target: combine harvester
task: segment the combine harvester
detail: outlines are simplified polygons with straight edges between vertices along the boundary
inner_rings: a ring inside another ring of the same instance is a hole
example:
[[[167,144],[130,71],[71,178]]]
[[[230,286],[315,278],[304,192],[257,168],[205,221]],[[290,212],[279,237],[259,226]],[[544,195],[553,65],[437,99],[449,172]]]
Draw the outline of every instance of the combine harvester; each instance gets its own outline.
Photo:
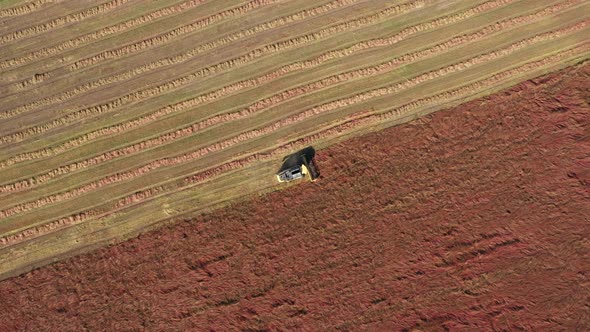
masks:
[[[283,158],[283,163],[276,175],[279,182],[288,182],[303,178],[309,174],[310,181],[314,181],[319,177],[319,173],[314,162],[315,150],[313,147],[308,147]]]

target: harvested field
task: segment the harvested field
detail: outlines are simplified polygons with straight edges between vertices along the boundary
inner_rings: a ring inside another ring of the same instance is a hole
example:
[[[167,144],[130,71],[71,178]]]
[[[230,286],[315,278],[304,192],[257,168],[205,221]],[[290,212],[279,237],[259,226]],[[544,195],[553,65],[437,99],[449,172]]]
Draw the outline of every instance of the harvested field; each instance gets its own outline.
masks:
[[[196,215],[247,195],[276,189],[273,176],[282,156],[309,143],[321,149],[349,137],[392,126],[586,60],[590,54],[590,3],[582,0],[542,1],[495,0],[465,1],[431,0],[332,0],[310,1],[268,0],[169,0],[155,1],[137,0],[85,1],[62,0],[6,1],[0,4],[0,248],[0,280],[68,256],[132,237],[177,217]]]
[[[316,159],[323,175],[319,182],[307,183],[252,198],[195,218],[176,218],[177,222],[125,242],[82,255],[0,282],[0,330],[56,331],[103,330],[216,330],[266,331],[271,330],[452,331],[585,331],[590,329],[589,285],[590,255],[590,64],[586,63],[518,84],[511,88],[408,123],[348,140],[318,151]]]

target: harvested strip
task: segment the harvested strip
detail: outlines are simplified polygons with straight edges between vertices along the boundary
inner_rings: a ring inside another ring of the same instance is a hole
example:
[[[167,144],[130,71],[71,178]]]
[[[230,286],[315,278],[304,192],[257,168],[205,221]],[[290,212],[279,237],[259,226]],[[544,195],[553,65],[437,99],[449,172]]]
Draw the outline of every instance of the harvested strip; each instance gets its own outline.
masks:
[[[407,54],[379,64],[342,73],[298,87],[281,92],[257,102],[242,110],[227,114],[217,115],[171,132],[118,149],[107,152],[100,155],[53,169],[48,172],[29,178],[0,186],[0,193],[20,191],[38,186],[56,177],[139,152],[154,147],[164,145],[184,137],[190,136],[211,126],[225,122],[244,118],[285,101],[310,92],[326,88],[333,84],[376,75],[392,71],[401,65],[410,63],[439,53],[462,44],[482,39],[492,33],[500,30],[506,25],[500,24],[494,24],[472,33],[452,38],[446,41],[426,49]],[[534,43],[549,40],[584,29],[590,24],[590,20],[585,20],[576,24],[554,31],[538,35],[513,44],[507,48],[499,50],[492,54],[496,57],[507,52],[511,52]],[[483,55],[472,62],[466,62],[465,66],[471,66],[487,56]]]
[[[112,0],[110,1],[88,9],[72,14],[57,18],[45,23],[17,31],[0,37],[0,44],[2,44],[48,31],[67,24],[79,22],[88,18],[94,16],[110,11],[132,0]]]
[[[137,168],[110,175],[65,192],[50,195],[30,202],[22,203],[0,211],[0,218],[5,218],[53,203],[73,198],[108,185],[125,181],[135,178],[164,167],[170,167],[201,158],[207,154],[222,150],[251,139],[270,134],[280,129],[320,114],[388,95],[414,87],[427,81],[442,77],[446,75],[467,69],[473,66],[500,58],[535,43],[555,39],[578,30],[590,24],[590,18],[572,26],[559,30],[542,34],[516,42],[504,48],[455,64],[414,77],[403,82],[372,90],[323,104],[277,121],[270,125],[245,132],[220,142],[177,156],[158,159]]]
[[[108,59],[119,58],[126,55],[138,52],[145,49],[168,43],[187,34],[191,33],[198,29],[201,29],[221,20],[244,14],[255,9],[278,2],[283,0],[253,0],[245,4],[219,13],[161,34],[115,49],[106,51],[85,59],[77,61],[68,68],[71,70],[75,70],[95,64],[104,61]]]
[[[452,24],[479,14],[485,10],[494,9],[502,5],[508,4],[507,2],[501,3],[490,1],[461,13],[455,14],[428,22],[409,27],[404,29],[399,33],[387,38],[378,38],[356,44],[345,49],[337,50],[323,54],[323,56],[315,61],[326,61],[342,57],[357,52],[376,47],[392,45],[412,35],[420,32],[437,28],[446,25]],[[575,5],[581,3],[581,0],[568,0],[563,2],[547,7],[537,12],[509,19],[496,23],[507,27],[525,24],[538,20]]]
[[[416,32],[424,29],[440,27],[434,22],[456,22],[457,18],[467,16],[466,12],[450,15],[450,16],[407,28],[390,37],[375,39],[368,42],[364,41],[347,48],[328,52],[312,59],[296,62],[285,66],[259,77],[235,83],[213,92],[172,105],[168,106],[157,111],[132,120],[96,130],[74,138],[54,147],[45,148],[35,151],[20,154],[0,162],[0,170],[16,163],[42,158],[59,154],[98,138],[116,134],[146,125],[166,116],[215,99],[233,92],[263,84],[298,70],[309,69],[319,66],[326,61],[336,58],[344,57],[359,51],[374,47],[380,47],[394,44],[406,38]],[[520,16],[497,23],[499,25],[506,28],[527,23],[553,13],[561,8],[562,3],[529,15]],[[468,10],[472,12],[479,12],[480,6]],[[576,1],[566,1],[571,4]]]
[[[445,100],[451,100],[457,97],[472,94],[476,91],[480,91],[485,88],[492,86],[495,83],[503,81],[536,69],[576,55],[587,53],[590,51],[590,43],[588,42],[582,44],[536,61],[525,64],[519,67],[508,70],[495,74],[484,80],[476,82],[470,84],[456,89],[418,100],[395,109],[382,113],[371,115],[369,116],[376,122],[378,122],[398,117],[409,110],[415,109],[421,106],[433,104],[437,104]]]
[[[146,201],[160,194],[167,194],[188,189],[223,173],[245,167],[257,161],[273,159],[295,149],[329,137],[333,137],[347,131],[351,131],[362,126],[379,123],[385,120],[402,117],[407,112],[428,105],[437,105],[471,95],[483,88],[489,88],[507,79],[529,72],[590,51],[590,42],[555,54],[491,76],[482,80],[412,102],[385,112],[371,112],[366,110],[359,112],[359,116],[352,116],[346,121],[308,136],[302,137],[267,151],[254,153],[240,159],[231,161],[187,177],[182,183],[173,187],[160,185],[133,193],[119,200],[114,207],[109,210],[97,208],[81,212],[65,217],[0,238],[0,245],[8,246],[64,228],[69,226],[87,221],[93,218],[102,218],[113,214],[121,210]]]
[[[204,68],[185,76],[167,82],[160,85],[131,93],[106,103],[73,112],[47,123],[30,127],[23,130],[0,137],[0,144],[21,141],[28,137],[38,135],[52,129],[74,123],[83,118],[97,115],[112,111],[117,108],[139,100],[144,100],[198,80],[203,77],[234,68],[264,56],[276,53],[324,38],[329,35],[346,31],[370,24],[384,17],[410,11],[420,7],[424,4],[422,0],[418,0],[410,3],[390,7],[371,15],[329,27],[313,33],[268,45],[249,52],[245,55]],[[504,3],[513,0],[499,0],[495,1]]]
[[[335,75],[301,86],[290,89],[261,100],[248,107],[240,112],[236,112],[240,117],[252,114],[261,110],[276,106],[278,104],[290,99],[334,85],[339,83],[372,76],[392,71],[401,65],[411,63],[424,58],[432,56],[463,44],[483,39],[493,33],[502,30],[508,26],[501,23],[488,26],[473,33],[455,37],[429,48],[404,55],[400,57],[376,65],[358,69]],[[551,32],[544,33],[511,45],[506,52],[510,52],[537,42],[553,39],[585,28],[590,24],[590,20],[585,20],[571,26]],[[492,53],[494,58],[499,55],[504,50],[498,50],[498,54]],[[481,59],[475,58],[478,62]],[[513,20],[507,20],[506,23]]]
[[[62,2],[64,0],[36,0],[31,2],[26,3],[19,6],[8,8],[0,10],[0,18],[6,17],[19,16],[28,14],[40,9],[43,5],[47,4],[58,3]]]
[[[148,24],[155,20],[193,8],[204,2],[206,0],[191,0],[183,3],[164,8],[159,9],[130,20],[110,26],[101,29],[69,40],[61,43],[55,46],[46,47],[27,54],[0,62],[0,69],[6,69],[12,67],[18,66],[37,59],[47,57],[58,54],[66,50],[77,47],[85,43],[98,40],[107,36],[114,34],[118,34],[144,24]]]
[[[6,118],[41,107],[63,102],[75,96],[106,85],[130,79],[135,76],[146,73],[163,66],[169,66],[181,62],[178,56],[170,58],[167,58],[138,67],[120,74],[96,80],[62,93],[57,96],[52,96],[12,109],[0,114],[0,118]],[[206,44],[222,45],[222,41],[234,41],[244,36],[253,34],[314,16],[322,14],[329,10],[353,3],[358,0],[336,0],[329,3],[314,8],[308,9],[264,23],[258,25],[252,28],[246,29],[214,42]],[[190,51],[182,56],[191,58],[198,54]],[[198,48],[192,50],[201,49]]]

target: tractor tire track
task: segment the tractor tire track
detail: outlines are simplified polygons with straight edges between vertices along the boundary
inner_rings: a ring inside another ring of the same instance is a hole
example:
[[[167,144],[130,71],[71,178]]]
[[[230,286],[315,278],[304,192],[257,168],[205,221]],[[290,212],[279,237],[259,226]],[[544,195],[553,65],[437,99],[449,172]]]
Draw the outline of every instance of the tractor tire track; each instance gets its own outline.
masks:
[[[460,17],[464,17],[474,12],[478,12],[482,9],[477,7],[465,12],[451,15],[444,20],[441,18],[404,29],[400,32],[390,37],[375,39],[358,43],[347,48],[328,52],[312,59],[296,62],[282,67],[277,70],[256,78],[234,83],[221,89],[162,108],[157,111],[120,124],[102,128],[72,139],[57,146],[20,154],[0,162],[0,169],[22,162],[53,156],[64,152],[98,138],[110,135],[114,135],[152,123],[170,114],[183,111],[201,104],[212,101],[221,97],[244,89],[258,86],[298,70],[314,68],[331,59],[344,57],[359,51],[375,47],[389,46],[407,38],[417,31],[421,31],[427,28],[435,28],[440,26],[441,22],[456,22]],[[502,29],[506,29],[529,23],[547,16],[576,1],[568,1],[568,2],[549,7],[534,13],[513,18],[498,22],[479,31],[487,30],[491,33]],[[214,115],[200,124],[197,129],[203,129],[219,123],[242,118],[231,114]],[[477,38],[476,33],[467,36],[466,38]],[[415,58],[426,54],[415,53]],[[453,44],[458,41],[453,38],[449,42]],[[19,185],[15,190],[20,190],[24,188]],[[22,186],[27,186],[23,182]]]
[[[99,30],[65,41],[55,46],[47,47],[25,54],[19,57],[6,60],[0,62],[0,70],[12,69],[32,61],[56,55],[62,52],[70,49],[77,48],[84,44],[97,41],[111,35],[121,33],[133,29],[142,25],[153,23],[153,21],[194,8],[203,3],[206,0],[191,0],[183,3],[159,9],[130,20],[103,28]]]
[[[468,69],[473,66],[501,58],[533,44],[558,38],[581,29],[590,25],[590,18],[572,26],[562,29],[537,35],[514,43],[506,47],[448,66],[422,74],[402,82],[375,89],[313,107],[302,112],[284,118],[264,127],[247,131],[233,137],[196,150],[172,157],[167,157],[155,160],[136,168],[110,175],[65,192],[50,195],[31,201],[13,206],[0,211],[0,219],[25,212],[51,204],[74,198],[109,185],[133,179],[164,167],[171,167],[198,159],[210,153],[216,152],[255,138],[273,133],[280,129],[327,112],[357,104],[373,99],[389,95],[412,88],[425,82],[443,77],[450,74]]]
[[[506,20],[504,24],[498,24],[491,25],[472,33],[458,36],[426,49],[403,55],[379,64],[338,74],[301,86],[284,91],[254,103],[244,109],[229,114],[217,115],[156,137],[103,153],[81,161],[68,164],[29,178],[6,184],[0,185],[0,193],[16,192],[33,188],[61,176],[116,159],[144,151],[147,149],[171,143],[182,138],[190,136],[214,125],[229,121],[233,121],[245,118],[253,114],[275,106],[287,100],[337,84],[355,79],[370,77],[392,71],[402,65],[414,62],[440,53],[463,44],[480,40],[492,33],[499,31],[506,27],[511,20]],[[507,48],[492,53],[494,57],[512,52],[535,43],[549,40],[582,30],[590,25],[590,20],[586,20],[567,27],[535,36],[513,44]],[[483,55],[478,61],[467,62],[466,66],[471,66],[487,56]]]
[[[91,17],[111,11],[125,4],[132,0],[112,0],[90,8],[75,13],[66,15],[38,25],[22,29],[6,35],[0,36],[0,44],[4,44],[10,42],[40,34],[71,23],[78,23]]]
[[[130,194],[120,199],[110,208],[95,208],[77,213],[40,225],[31,227],[17,233],[0,238],[0,246],[6,247],[36,237],[41,236],[66,227],[88,221],[94,218],[104,218],[121,210],[147,201],[161,194],[168,194],[188,189],[229,171],[233,171],[247,166],[255,162],[277,158],[287,152],[299,147],[306,146],[319,140],[337,136],[345,132],[350,132],[360,127],[378,123],[394,118],[399,118],[410,111],[429,105],[438,105],[471,95],[485,88],[490,88],[513,77],[533,71],[588,52],[590,48],[590,43],[583,44],[493,75],[479,81],[423,98],[385,112],[361,111],[358,116],[352,115],[345,121],[307,136],[301,137],[279,146],[262,152],[256,152],[249,155],[196,173],[187,177],[180,183],[173,186],[159,185]]]
[[[122,73],[86,83],[71,90],[64,92],[57,96],[52,96],[0,113],[0,118],[9,118],[25,112],[29,112],[40,107],[61,103],[83,93],[102,87],[106,85],[131,79],[136,76],[150,72],[161,67],[174,65],[185,61],[201,53],[200,49],[205,49],[210,50],[218,46],[224,45],[230,42],[238,40],[243,37],[252,35],[264,31],[328,12],[330,10],[342,7],[353,3],[359,0],[335,0],[327,4],[305,10],[270,21],[255,26],[230,35],[226,37],[199,47],[181,55],[159,60],[146,65],[140,66]]]

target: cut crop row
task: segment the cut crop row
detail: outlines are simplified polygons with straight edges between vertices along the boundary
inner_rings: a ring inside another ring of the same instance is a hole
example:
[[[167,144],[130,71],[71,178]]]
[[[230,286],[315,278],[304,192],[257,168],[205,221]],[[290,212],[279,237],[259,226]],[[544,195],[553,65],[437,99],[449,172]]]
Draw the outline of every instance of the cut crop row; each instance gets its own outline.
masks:
[[[45,106],[63,102],[83,93],[111,84],[129,79],[152,71],[163,67],[177,64],[193,58],[206,49],[210,50],[214,48],[209,45],[223,45],[231,41],[235,41],[242,37],[249,36],[256,33],[281,26],[286,24],[305,19],[309,17],[322,14],[331,9],[338,8],[347,4],[352,3],[357,0],[335,0],[327,4],[310,9],[308,9],[267,22],[258,25],[252,28],[246,29],[209,43],[177,56],[165,58],[148,64],[137,67],[119,74],[103,78],[86,83],[71,90],[63,92],[58,95],[49,97],[20,106],[2,113],[0,113],[0,118],[7,118]]]
[[[28,2],[21,5],[16,6],[0,10],[0,18],[6,17],[19,16],[26,15],[38,10],[44,6],[42,5],[49,4],[54,4],[59,3],[65,0],[36,0],[34,1]]]
[[[121,33],[143,25],[150,24],[155,20],[179,13],[197,6],[206,0],[190,0],[182,3],[159,9],[132,19],[113,25],[99,29],[99,30],[62,42],[57,45],[43,48],[23,55],[19,57],[6,60],[0,62],[0,70],[3,70],[19,66],[32,61],[58,54],[67,50],[75,48],[87,43],[96,41],[108,36]]]
[[[341,23],[312,33],[267,45],[249,52],[239,57],[218,63],[209,67],[204,68],[185,76],[177,78],[157,86],[137,91],[118,98],[107,103],[76,111],[45,124],[31,127],[19,132],[0,137],[0,143],[5,143],[18,141],[79,120],[86,117],[101,114],[136,101],[154,97],[166,92],[191,83],[201,78],[215,74],[222,71],[226,71],[245,64],[265,56],[273,54],[314,42],[332,35],[375,23],[376,21],[388,16],[405,12],[418,8],[422,5],[423,0],[417,0],[411,3],[393,6],[371,15]],[[9,111],[2,113],[0,117],[11,117],[18,114],[21,110],[14,112]]]
[[[158,35],[127,45],[114,49],[105,51],[87,58],[77,61],[68,67],[71,70],[77,70],[81,68],[97,64],[108,59],[116,59],[153,47],[165,44],[171,42],[176,39],[213,24],[219,21],[241,15],[258,8],[276,3],[283,0],[253,0],[238,7],[227,10],[197,21]]]
[[[297,148],[308,145],[323,139],[336,136],[363,126],[380,123],[393,118],[399,118],[411,111],[430,105],[439,105],[462,97],[466,97],[484,89],[493,87],[501,82],[546,66],[553,65],[565,60],[590,51],[590,42],[584,44],[562,51],[539,60],[527,63],[518,67],[501,72],[484,79],[452,90],[439,93],[407,104],[385,112],[361,111],[358,117],[350,117],[347,121],[263,152],[257,152],[239,159],[222,164],[186,177],[182,184],[173,188],[169,188],[164,185],[160,185],[133,193],[118,200],[116,204],[109,209],[101,208],[95,208],[74,214],[37,226],[32,227],[20,232],[0,238],[0,245],[8,246],[76,224],[95,218],[106,217],[121,210],[146,201],[160,195],[188,189],[221,174],[241,168],[258,161],[277,158]]]
[[[78,23],[84,20],[113,10],[132,0],[112,0],[105,3],[71,14],[69,14],[35,26],[25,28],[0,37],[0,44],[3,44],[46,32],[61,26],[72,23]]]
[[[284,118],[264,127],[247,131],[233,137],[193,151],[172,157],[167,157],[152,161],[139,167],[107,176],[65,192],[50,195],[28,202],[19,204],[0,211],[0,218],[5,218],[50,204],[70,199],[99,189],[105,186],[139,177],[158,169],[165,167],[170,167],[198,159],[210,153],[216,152],[257,137],[273,133],[280,129],[312,117],[373,99],[389,95],[412,88],[425,82],[467,69],[473,66],[498,59],[519,50],[536,43],[551,40],[580,30],[590,25],[590,20],[586,20],[562,29],[537,35],[514,43],[501,49],[485,54],[448,66],[422,74],[402,82],[375,89],[313,107],[302,112]]]
[[[38,125],[0,137],[0,144],[22,141],[26,138],[40,134],[52,129],[72,123],[88,116],[92,116],[112,111],[119,107],[135,101],[153,97],[172,89],[191,83],[201,78],[234,68],[264,56],[285,50],[309,42],[316,41],[330,34],[341,32],[367,24],[387,14],[401,13],[409,11],[419,7],[421,2],[417,1],[412,3],[391,7],[376,14],[335,25],[313,33],[272,44],[259,48],[239,57],[219,63],[157,86],[134,92],[118,98],[107,103],[76,111],[44,124]],[[498,0],[486,2],[483,6],[494,8],[513,0]],[[295,70],[300,70],[303,62],[295,63]],[[436,27],[436,23],[431,22],[432,27]]]
[[[451,48],[470,42],[478,41],[493,33],[508,27],[514,27],[513,22],[522,22],[518,17],[503,21],[498,24],[494,24],[469,34],[455,37],[431,47],[403,55],[382,63],[338,74],[310,83],[278,93],[272,96],[256,102],[242,110],[227,114],[217,115],[156,137],[103,153],[81,161],[58,167],[45,173],[0,186],[0,192],[14,192],[33,188],[57,177],[61,176],[108,161],[144,151],[147,149],[171,143],[179,139],[190,136],[209,127],[226,122],[245,118],[253,114],[272,107],[287,100],[343,82],[355,79],[359,79],[381,74],[391,71],[402,65],[410,63],[445,52]],[[509,52],[529,45],[533,43],[560,37],[566,34],[581,30],[590,24],[588,20],[568,27],[536,36],[512,45],[508,48]]]

